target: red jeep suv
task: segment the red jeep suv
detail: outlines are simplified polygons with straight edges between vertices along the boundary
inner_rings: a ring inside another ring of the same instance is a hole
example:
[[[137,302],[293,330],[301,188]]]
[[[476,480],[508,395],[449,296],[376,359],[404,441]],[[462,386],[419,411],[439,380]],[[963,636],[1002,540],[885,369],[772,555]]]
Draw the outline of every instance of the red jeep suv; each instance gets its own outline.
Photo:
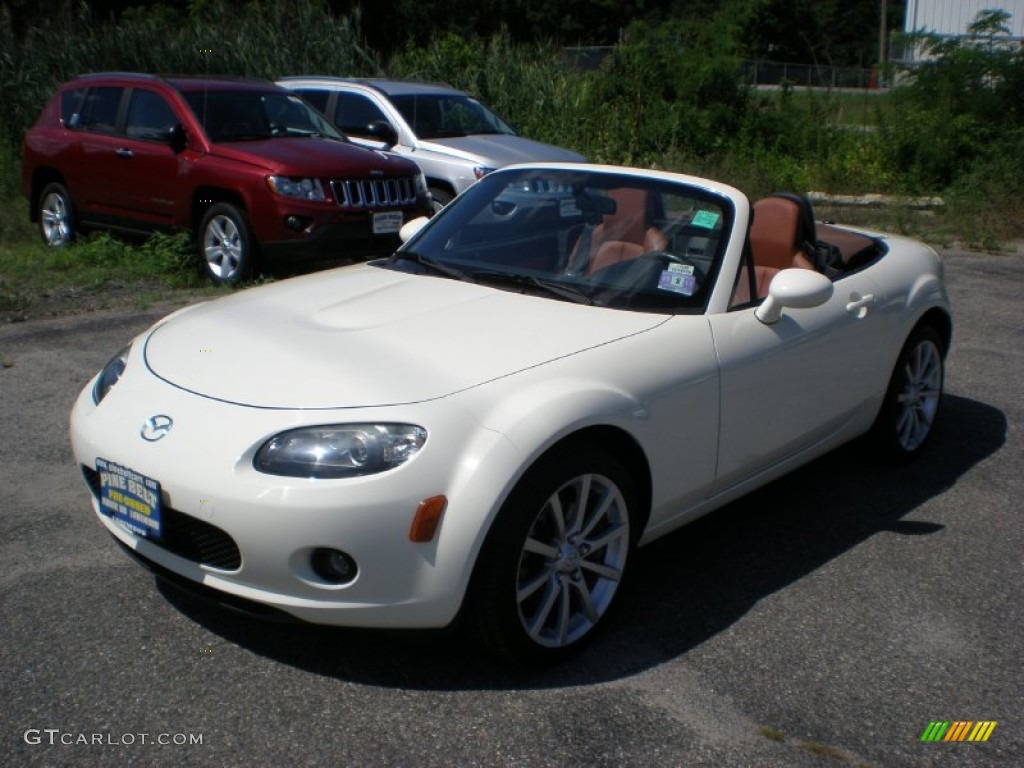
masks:
[[[54,247],[66,244],[78,229],[101,228],[133,233],[184,229],[195,234],[200,263],[214,283],[236,283],[251,271],[257,252],[265,256],[328,254],[362,258],[387,254],[398,245],[398,230],[405,221],[431,213],[431,200],[419,168],[410,160],[353,145],[300,97],[269,83],[242,79],[112,73],[84,75],[61,86],[23,141],[22,188],[45,241]]]

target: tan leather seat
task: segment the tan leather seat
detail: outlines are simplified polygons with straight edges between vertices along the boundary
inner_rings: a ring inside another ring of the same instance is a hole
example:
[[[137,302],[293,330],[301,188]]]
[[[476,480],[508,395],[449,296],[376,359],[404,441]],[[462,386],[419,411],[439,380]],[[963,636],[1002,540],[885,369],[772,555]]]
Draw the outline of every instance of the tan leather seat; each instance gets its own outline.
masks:
[[[609,197],[616,201],[616,212],[604,216],[602,222],[595,227],[591,235],[587,272],[590,273],[619,262],[634,259],[647,251],[667,249],[668,243],[658,228],[649,225],[647,191],[635,189],[617,189],[609,191]]]
[[[782,194],[769,196],[757,201],[752,207],[753,217],[749,232],[749,242],[754,262],[755,284],[758,299],[766,298],[772,278],[783,269],[791,268],[816,269],[808,256],[808,249],[813,248],[816,238],[813,216],[805,200],[802,206],[799,197]],[[746,268],[741,268],[731,304],[737,306],[749,302],[749,284]]]
[[[757,201],[753,207],[754,215],[749,234],[755,267],[761,267],[779,270],[789,268],[815,269],[807,255],[804,235],[806,227],[800,205],[790,198],[771,196]]]

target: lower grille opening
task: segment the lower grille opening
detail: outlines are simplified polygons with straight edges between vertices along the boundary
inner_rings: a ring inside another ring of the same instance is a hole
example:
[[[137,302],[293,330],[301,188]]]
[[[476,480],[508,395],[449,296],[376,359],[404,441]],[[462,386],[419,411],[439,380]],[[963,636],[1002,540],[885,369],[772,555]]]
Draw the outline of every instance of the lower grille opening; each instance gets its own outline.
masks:
[[[161,539],[146,539],[151,543],[192,562],[227,571],[237,570],[241,565],[241,556],[239,548],[231,536],[221,529],[211,524],[193,517],[165,505],[161,510],[162,534]],[[94,496],[99,500],[101,493],[99,473],[95,469],[82,465],[82,473]],[[105,508],[101,507],[101,512],[108,517],[112,517]]]

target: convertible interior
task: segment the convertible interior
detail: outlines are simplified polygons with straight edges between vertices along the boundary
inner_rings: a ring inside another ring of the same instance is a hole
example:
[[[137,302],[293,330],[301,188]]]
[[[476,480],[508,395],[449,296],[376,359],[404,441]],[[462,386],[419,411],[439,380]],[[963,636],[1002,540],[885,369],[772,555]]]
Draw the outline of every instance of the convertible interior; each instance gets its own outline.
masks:
[[[438,226],[440,250],[432,256],[474,273],[492,270],[566,282],[590,293],[595,302],[652,311],[701,311],[720,264],[720,253],[732,225],[733,209],[723,199],[698,189],[659,183],[614,179],[612,184],[581,183],[567,174],[566,180],[549,177],[531,177],[503,184],[494,196],[475,207],[456,208],[462,216],[452,216],[450,227]],[[784,268],[814,269],[834,281],[873,262],[887,251],[883,240],[816,221],[810,201],[799,194],[775,193],[753,203],[743,263],[735,278],[731,308],[746,307],[766,297],[772,277]]]
[[[737,278],[732,305],[738,306],[750,303],[752,294],[758,301],[767,295],[768,287],[775,274],[786,268],[810,269],[821,272],[833,280],[867,265],[886,252],[883,242],[866,235],[843,229],[832,224],[816,224],[811,202],[806,197],[791,193],[776,193],[756,201],[752,207],[752,219],[748,235],[749,257]],[[751,262],[754,271],[752,280],[747,265]]]

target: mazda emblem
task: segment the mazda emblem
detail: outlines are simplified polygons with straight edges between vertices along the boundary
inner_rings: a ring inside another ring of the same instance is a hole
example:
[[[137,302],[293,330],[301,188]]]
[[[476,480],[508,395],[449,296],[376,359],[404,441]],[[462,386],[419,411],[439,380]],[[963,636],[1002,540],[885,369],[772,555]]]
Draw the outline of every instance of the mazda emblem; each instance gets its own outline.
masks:
[[[173,425],[173,420],[168,415],[159,414],[151,417],[145,422],[141,430],[140,434],[143,439],[150,442],[154,442],[158,441],[167,435],[170,431]]]

